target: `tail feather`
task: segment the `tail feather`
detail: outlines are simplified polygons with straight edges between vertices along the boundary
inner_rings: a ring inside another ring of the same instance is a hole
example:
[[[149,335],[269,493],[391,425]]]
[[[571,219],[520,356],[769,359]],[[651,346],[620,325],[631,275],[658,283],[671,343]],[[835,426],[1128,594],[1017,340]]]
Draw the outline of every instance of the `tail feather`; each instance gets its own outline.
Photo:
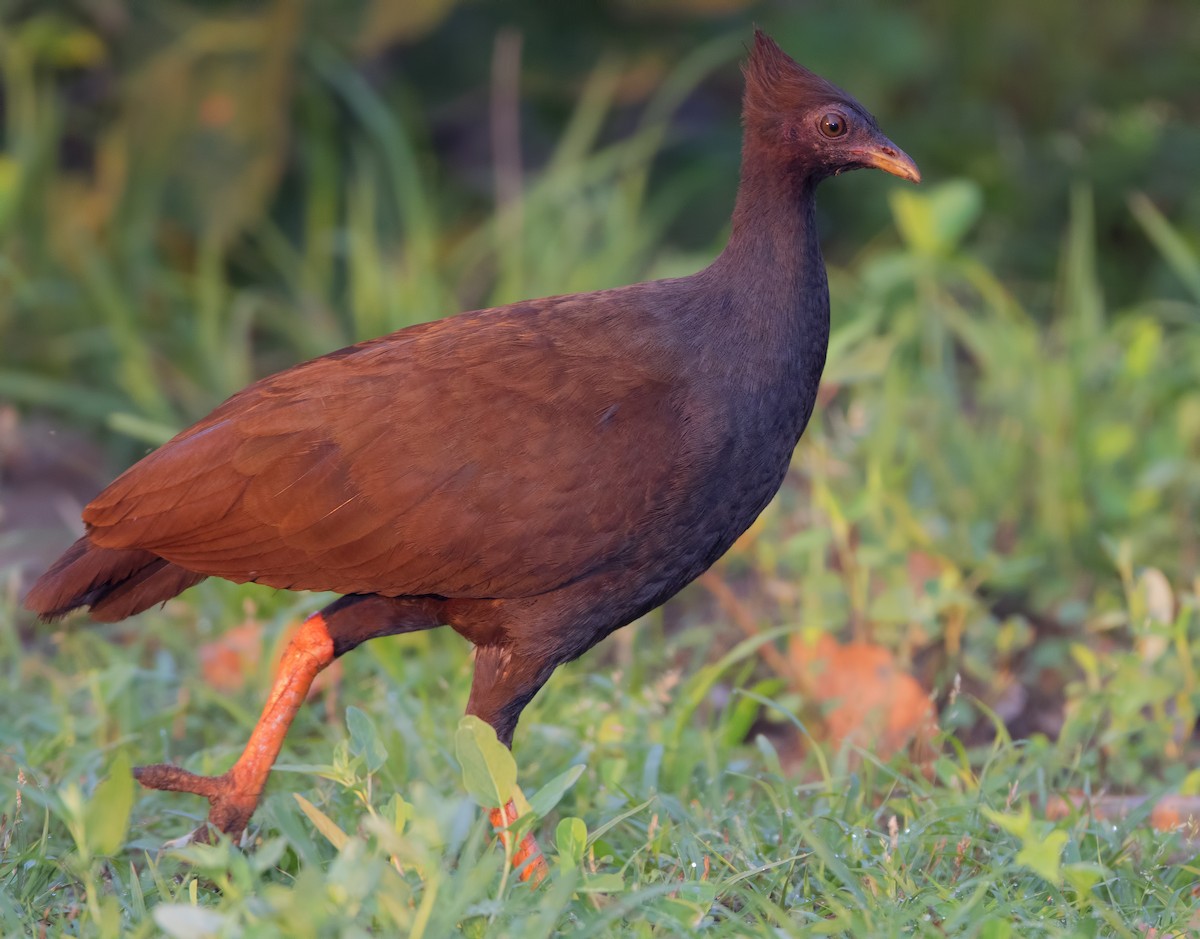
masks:
[[[193,573],[144,550],[106,548],[95,545],[86,536],[76,541],[33,585],[24,599],[24,606],[45,620],[52,620],[80,607],[89,606],[94,619],[111,622],[119,620],[169,599],[203,579],[205,575]]]

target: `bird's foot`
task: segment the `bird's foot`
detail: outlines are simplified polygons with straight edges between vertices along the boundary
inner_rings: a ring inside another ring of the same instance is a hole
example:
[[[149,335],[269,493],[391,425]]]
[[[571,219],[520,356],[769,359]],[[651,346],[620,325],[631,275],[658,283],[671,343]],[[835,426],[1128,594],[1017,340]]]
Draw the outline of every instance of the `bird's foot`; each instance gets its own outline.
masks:
[[[513,851],[512,863],[522,881],[530,881],[536,888],[548,874],[548,867],[540,847],[532,833],[527,833]],[[510,846],[513,836],[507,827],[518,820],[518,813],[514,802],[510,801],[505,807],[492,809],[489,814],[490,819],[500,838],[506,848]]]
[[[172,846],[181,846],[195,842],[207,843],[209,839],[209,826],[236,839],[244,832],[258,802],[259,792],[238,783],[237,777],[232,771],[218,776],[200,776],[170,763],[135,767],[133,773],[138,782],[148,788],[169,791],[186,792],[204,796],[210,801],[210,808],[207,823],[186,836],[168,843]]]

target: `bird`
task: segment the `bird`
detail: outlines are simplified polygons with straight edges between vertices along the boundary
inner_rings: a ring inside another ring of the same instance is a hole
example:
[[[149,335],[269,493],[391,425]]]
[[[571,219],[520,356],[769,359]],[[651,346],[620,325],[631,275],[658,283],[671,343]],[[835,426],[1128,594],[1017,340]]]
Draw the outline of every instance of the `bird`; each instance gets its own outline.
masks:
[[[672,597],[723,556],[779,490],[816,402],[830,331],[829,290],[818,235],[814,195],[820,181],[848,170],[871,167],[919,183],[920,170],[851,95],[798,64],[761,30],[756,30],[744,69],[742,164],[728,242],[712,264],[691,275],[460,313],[343,348],[256,381],[121,474],[82,510],[85,533],[30,587],[24,605],[47,621],[86,606],[96,621],[118,621],[166,601],[208,577],[341,595],[304,621],[285,651],[262,714],[241,757],[222,776],[199,776],[171,763],[139,767],[134,772],[143,786],[206,796],[211,828],[235,837],[246,830],[287,731],[315,676],[333,660],[373,638],[449,626],[474,645],[474,673],[466,711],[488,723],[509,748],[521,713],[555,670]],[[518,847],[522,878],[541,881],[547,866],[531,836]],[[511,802],[490,812],[501,838],[516,812]]]

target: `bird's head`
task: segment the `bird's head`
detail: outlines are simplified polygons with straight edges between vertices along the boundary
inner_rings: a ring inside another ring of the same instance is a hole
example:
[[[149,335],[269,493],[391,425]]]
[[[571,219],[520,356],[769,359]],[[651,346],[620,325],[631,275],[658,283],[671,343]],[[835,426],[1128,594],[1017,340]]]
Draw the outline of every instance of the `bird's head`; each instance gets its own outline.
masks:
[[[766,34],[756,29],[753,48],[744,69],[746,85],[742,114],[747,133],[747,145],[762,148],[795,169],[818,179],[856,168],[876,168],[917,183],[921,174],[915,162],[884,135],[869,112],[849,94],[795,62]]]

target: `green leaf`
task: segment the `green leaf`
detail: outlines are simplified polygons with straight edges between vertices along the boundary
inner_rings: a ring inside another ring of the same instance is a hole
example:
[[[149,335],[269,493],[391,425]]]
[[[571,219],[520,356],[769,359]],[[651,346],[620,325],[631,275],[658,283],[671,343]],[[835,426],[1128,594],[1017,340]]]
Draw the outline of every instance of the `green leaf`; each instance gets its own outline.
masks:
[[[1025,842],[1016,857],[1017,862],[1024,865],[1052,884],[1057,885],[1062,882],[1061,863],[1061,856],[1068,839],[1068,833],[1054,830],[1039,838],[1034,838]]]
[[[909,248],[923,256],[946,256],[953,252],[980,216],[983,206],[982,192],[975,183],[968,180],[953,180],[921,193],[898,189],[892,190],[890,194],[891,207],[896,225]]]
[[[1042,833],[1046,826],[1034,822],[1029,806],[1025,804],[1017,814],[1008,814],[984,808],[983,814],[996,825],[1019,840],[1022,845],[1016,856],[1016,862],[1023,865],[1056,886],[1062,882],[1061,855],[1069,837],[1066,832],[1052,830]]]
[[[134,798],[134,781],[128,756],[124,751],[118,753],[110,767],[108,777],[98,785],[85,810],[86,836],[89,850],[92,855],[111,856],[119,851],[124,839]]]
[[[618,893],[625,889],[624,881],[618,872],[610,872],[601,874],[589,876],[584,883],[576,887],[577,891],[584,893]]]
[[[482,807],[489,809],[505,806],[513,797],[517,774],[516,764],[509,749],[499,742],[492,727],[477,717],[468,714],[461,719],[456,734],[456,754],[462,770],[464,786],[473,799]]]
[[[352,706],[347,708],[347,724],[350,734],[350,746],[353,753],[363,758],[368,773],[374,773],[386,762],[388,754],[380,739],[375,726],[367,714],[358,708]]]
[[[1078,862],[1062,866],[1062,871],[1065,878],[1078,895],[1083,896],[1089,894],[1094,887],[1110,873],[1108,869],[1100,864],[1089,862]]]
[[[555,842],[561,862],[568,867],[578,867],[582,862],[587,844],[587,828],[585,822],[577,817],[568,817],[560,820],[555,833]]]
[[[294,797],[302,810],[318,830],[334,847],[340,851],[349,839],[348,835],[327,815],[298,793],[294,793]]]
[[[982,812],[993,824],[1022,841],[1031,835],[1032,816],[1028,805],[1023,805],[1017,814],[1008,814],[985,807]]]
[[[535,793],[529,801],[529,807],[533,814],[540,818],[546,816],[559,802],[565,793],[580,777],[585,769],[585,764],[576,764],[551,780]]]
[[[414,806],[397,793],[392,796],[383,813],[383,817],[392,821],[396,834],[402,833],[408,822],[413,818],[415,811]]]

